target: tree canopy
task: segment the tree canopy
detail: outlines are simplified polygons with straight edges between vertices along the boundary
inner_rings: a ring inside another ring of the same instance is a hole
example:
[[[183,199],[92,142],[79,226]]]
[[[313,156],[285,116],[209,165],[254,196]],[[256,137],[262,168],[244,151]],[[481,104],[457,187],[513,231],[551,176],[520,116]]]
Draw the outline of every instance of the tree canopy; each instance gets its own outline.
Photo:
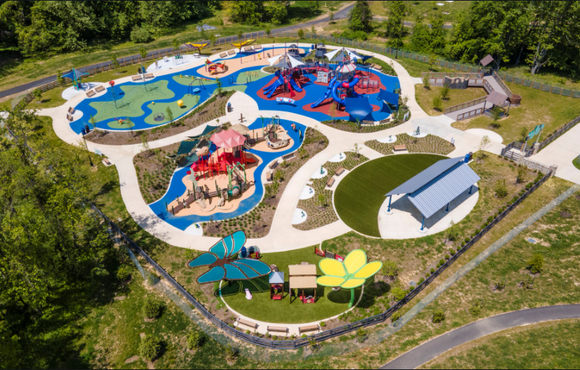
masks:
[[[349,28],[353,31],[371,32],[372,30],[371,21],[373,16],[368,1],[364,0],[357,0],[349,15],[349,18],[348,22]]]

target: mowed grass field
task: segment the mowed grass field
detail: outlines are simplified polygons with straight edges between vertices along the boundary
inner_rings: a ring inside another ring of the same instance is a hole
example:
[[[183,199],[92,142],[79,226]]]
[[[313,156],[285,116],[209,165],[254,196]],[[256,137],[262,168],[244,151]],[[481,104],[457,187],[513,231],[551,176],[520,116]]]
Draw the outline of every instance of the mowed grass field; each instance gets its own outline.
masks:
[[[443,156],[422,154],[408,154],[388,156],[369,161],[353,170],[346,178],[339,183],[334,196],[335,209],[342,220],[350,227],[356,231],[369,236],[380,237],[378,225],[378,212],[385,199],[385,194],[411,178],[438,161],[447,158]]]

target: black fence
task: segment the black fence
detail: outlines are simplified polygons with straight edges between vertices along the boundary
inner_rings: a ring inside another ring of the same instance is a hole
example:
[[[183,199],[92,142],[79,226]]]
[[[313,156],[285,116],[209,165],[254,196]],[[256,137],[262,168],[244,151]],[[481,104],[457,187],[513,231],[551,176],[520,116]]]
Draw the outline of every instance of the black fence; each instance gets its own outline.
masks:
[[[461,248],[440,267],[424,281],[413,289],[400,301],[384,312],[358,321],[303,338],[291,340],[275,340],[267,339],[243,332],[230,326],[211,313],[168,273],[134,242],[112,221],[93,204],[93,209],[104,218],[112,229],[121,236],[128,247],[141,256],[164,278],[194,306],[201,314],[229,335],[245,342],[267,348],[281,350],[295,349],[309,345],[311,338],[318,343],[355,331],[361,328],[383,323],[426,288],[464,253],[468,250],[489,231],[502,220],[551,176],[554,171],[551,170],[520,196],[492,221],[487,224],[483,229],[467,242],[461,245]]]

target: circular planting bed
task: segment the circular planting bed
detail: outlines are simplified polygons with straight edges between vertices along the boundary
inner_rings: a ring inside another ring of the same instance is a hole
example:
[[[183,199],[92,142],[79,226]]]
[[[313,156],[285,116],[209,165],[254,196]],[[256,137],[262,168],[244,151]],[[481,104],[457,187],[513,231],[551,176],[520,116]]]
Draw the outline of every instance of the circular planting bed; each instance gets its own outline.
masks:
[[[334,202],[335,208],[342,221],[354,230],[369,236],[380,237],[378,222],[378,212],[385,199],[385,194],[403,183],[438,161],[447,157],[425,154],[408,154],[404,155],[390,155],[366,162],[352,171],[339,183],[334,195]]]
[[[290,324],[305,323],[323,320],[339,315],[348,310],[351,294],[349,289],[342,289],[336,292],[330,287],[318,286],[316,293],[316,302],[304,304],[293,295],[291,304],[290,302],[288,283],[288,265],[298,264],[305,262],[317,265],[317,276],[323,275],[318,267],[318,263],[322,258],[314,254],[312,248],[305,248],[292,251],[263,254],[261,260],[269,265],[275,264],[284,275],[285,280],[284,293],[284,298],[280,300],[270,300],[270,289],[268,276],[245,281],[221,282],[221,297],[231,309],[242,315],[264,322]],[[361,288],[355,288],[355,303],[360,299]],[[252,294],[252,299],[248,300],[245,293],[246,287]],[[313,289],[304,291],[306,296],[313,295]],[[219,282],[214,286],[219,291]]]

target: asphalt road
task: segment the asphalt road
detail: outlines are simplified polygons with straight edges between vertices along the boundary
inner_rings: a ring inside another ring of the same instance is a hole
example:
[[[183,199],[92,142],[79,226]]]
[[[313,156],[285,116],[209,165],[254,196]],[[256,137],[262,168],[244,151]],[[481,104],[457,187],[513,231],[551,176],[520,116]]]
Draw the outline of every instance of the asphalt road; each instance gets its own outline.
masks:
[[[381,367],[381,369],[413,369],[418,367],[455,347],[494,333],[519,326],[539,323],[545,321],[580,318],[580,304],[573,304],[571,305],[565,305],[549,306],[515,311],[483,319],[464,326],[442,335],[416,347]]]
[[[56,75],[52,75],[47,77],[18,86],[0,92],[0,98],[15,94],[24,92],[28,90],[51,82],[56,80]],[[293,31],[302,28],[309,28],[314,25],[330,21],[329,15],[326,17],[316,20],[306,22],[295,25],[284,27],[272,30],[271,32],[278,32]],[[335,20],[347,18],[354,5],[354,3],[335,13],[334,18]],[[83,67],[75,68],[81,72],[107,65],[111,62],[110,61],[103,62]],[[228,36],[217,39],[216,42],[232,43],[238,40],[237,34],[236,36]],[[256,32],[244,33],[249,37],[265,37],[265,32],[263,31]],[[149,55],[168,52],[172,50],[170,46],[169,48],[160,49],[148,52]],[[136,54],[131,56],[120,58],[118,58],[119,62],[128,61],[141,55]],[[181,49],[187,49],[182,44]],[[67,71],[62,73],[64,74],[69,72]],[[135,65],[135,70],[138,68]]]

